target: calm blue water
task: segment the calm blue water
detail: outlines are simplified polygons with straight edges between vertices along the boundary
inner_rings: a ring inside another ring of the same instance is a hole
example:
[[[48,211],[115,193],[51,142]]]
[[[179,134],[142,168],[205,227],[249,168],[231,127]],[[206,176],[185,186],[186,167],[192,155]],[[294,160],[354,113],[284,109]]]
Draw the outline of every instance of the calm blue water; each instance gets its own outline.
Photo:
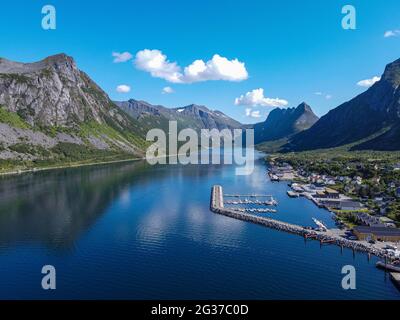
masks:
[[[286,195],[287,187],[285,183],[274,184],[268,181],[264,161],[258,160],[252,176],[236,176],[234,166],[167,166],[151,167],[143,163],[110,165],[44,172],[0,179],[0,298],[25,299],[55,298],[182,299],[400,299],[400,294],[385,273],[375,268],[376,258],[368,261],[367,256],[332,246],[321,247],[317,242],[305,242],[302,238],[211,213],[209,209],[210,188],[214,184],[222,184],[227,193],[260,193],[273,194],[279,201],[278,213],[269,215],[285,221],[313,226],[313,216],[332,226],[330,214],[302,198],[290,200]],[[41,267],[47,264],[55,265],[57,272],[57,288],[54,292],[41,290]],[[357,291],[344,291],[341,287],[341,267],[348,264],[355,265],[357,272]]]

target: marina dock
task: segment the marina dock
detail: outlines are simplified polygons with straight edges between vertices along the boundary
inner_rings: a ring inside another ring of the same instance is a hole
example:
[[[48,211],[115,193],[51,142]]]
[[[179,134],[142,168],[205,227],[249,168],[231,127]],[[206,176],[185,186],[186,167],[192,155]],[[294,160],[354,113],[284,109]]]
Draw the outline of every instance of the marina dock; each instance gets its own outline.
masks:
[[[322,231],[310,230],[305,227],[280,221],[266,217],[261,217],[253,214],[224,207],[224,195],[222,186],[214,185],[212,188],[211,193],[210,208],[212,212],[236,219],[261,225],[276,230],[298,235],[308,239],[316,240],[326,244],[332,244],[351,249],[354,251],[362,252],[374,255],[381,258],[388,258],[385,250],[371,246],[355,241],[344,238],[329,231]]]
[[[390,272],[390,276],[393,283],[395,284],[398,289],[400,289],[400,273],[396,272],[392,272],[391,274]]]
[[[271,195],[254,194],[225,194],[222,196],[227,197],[244,197],[253,198],[262,197],[273,198],[273,196]]]

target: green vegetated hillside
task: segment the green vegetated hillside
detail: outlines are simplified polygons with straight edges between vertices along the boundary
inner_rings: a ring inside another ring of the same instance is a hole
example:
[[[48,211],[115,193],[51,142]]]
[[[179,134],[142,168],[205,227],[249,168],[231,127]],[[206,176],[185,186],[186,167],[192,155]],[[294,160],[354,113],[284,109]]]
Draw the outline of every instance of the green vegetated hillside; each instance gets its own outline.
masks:
[[[145,140],[145,130],[140,123],[128,115],[112,102],[104,91],[91,80],[88,75],[78,69],[73,59],[65,54],[59,54],[34,63],[19,63],[0,58],[0,170],[23,169],[34,167],[55,166],[62,164],[69,164],[85,163],[142,157],[145,149],[148,144]]]

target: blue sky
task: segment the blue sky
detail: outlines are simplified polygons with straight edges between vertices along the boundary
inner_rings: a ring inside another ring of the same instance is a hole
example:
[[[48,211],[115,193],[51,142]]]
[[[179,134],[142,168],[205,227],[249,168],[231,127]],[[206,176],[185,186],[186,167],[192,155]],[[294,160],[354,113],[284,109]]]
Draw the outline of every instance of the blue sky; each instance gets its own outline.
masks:
[[[400,35],[395,32],[400,29],[400,4],[398,0],[329,1],[311,0],[297,1],[293,0],[269,1],[265,0],[227,1],[223,0],[115,1],[55,1],[15,0],[2,2],[0,25],[0,56],[17,61],[32,62],[53,54],[64,52],[74,57],[80,69],[86,72],[115,100],[140,99],[170,107],[179,107],[192,103],[203,104],[222,111],[242,122],[249,123],[263,120],[273,107],[234,105],[235,98],[262,87],[265,98],[285,100],[293,108],[303,101],[308,102],[319,116],[367,89],[357,85],[358,81],[381,75],[386,64],[400,57]],[[215,80],[187,83],[171,83],[134,66],[135,54],[145,49],[159,50],[171,63],[176,62],[181,68],[181,73],[196,60],[210,61],[216,53],[230,61],[238,58],[238,63],[243,63],[248,77],[239,81]],[[41,8],[48,3],[54,5],[57,11],[57,29],[45,31],[41,27]],[[342,16],[341,9],[346,3],[356,7],[357,30],[344,30],[341,25]],[[112,52],[130,52],[134,58],[124,63],[113,63]],[[123,84],[131,87],[130,93],[117,93],[116,87]],[[246,117],[246,109],[258,111],[261,118]],[[170,94],[162,94],[162,88],[170,86],[174,92]],[[385,31],[393,30],[395,36],[384,37]]]

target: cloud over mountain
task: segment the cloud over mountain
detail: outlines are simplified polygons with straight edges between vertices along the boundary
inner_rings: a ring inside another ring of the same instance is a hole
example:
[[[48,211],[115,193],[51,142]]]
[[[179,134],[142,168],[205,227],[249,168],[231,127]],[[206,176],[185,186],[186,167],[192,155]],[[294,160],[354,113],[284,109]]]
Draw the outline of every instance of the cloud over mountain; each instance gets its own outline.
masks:
[[[175,62],[169,61],[166,55],[159,50],[153,50],[145,49],[137,52],[134,62],[136,68],[150,73],[153,77],[160,78],[173,83],[190,83],[214,80],[237,81],[241,81],[248,78],[248,73],[245,67],[245,64],[236,59],[230,60],[217,54],[214,55],[211,60],[205,62],[202,60],[196,60],[192,63],[183,69]]]
[[[263,88],[259,88],[246,93],[245,95],[241,95],[240,97],[235,99],[235,105],[252,106],[256,106],[277,107],[283,107],[288,105],[288,101],[278,98],[269,98],[264,96],[264,90]]]
[[[358,86],[365,87],[370,87],[377,82],[381,80],[381,77],[375,76],[373,78],[369,79],[362,80],[357,83]]]
[[[162,93],[165,94],[169,94],[174,93],[174,92],[173,88],[172,88],[168,86],[166,88],[165,86],[162,90]]]
[[[256,118],[260,118],[261,116],[260,111],[258,110],[254,111],[250,108],[246,108],[245,110],[246,114],[247,117]]]

